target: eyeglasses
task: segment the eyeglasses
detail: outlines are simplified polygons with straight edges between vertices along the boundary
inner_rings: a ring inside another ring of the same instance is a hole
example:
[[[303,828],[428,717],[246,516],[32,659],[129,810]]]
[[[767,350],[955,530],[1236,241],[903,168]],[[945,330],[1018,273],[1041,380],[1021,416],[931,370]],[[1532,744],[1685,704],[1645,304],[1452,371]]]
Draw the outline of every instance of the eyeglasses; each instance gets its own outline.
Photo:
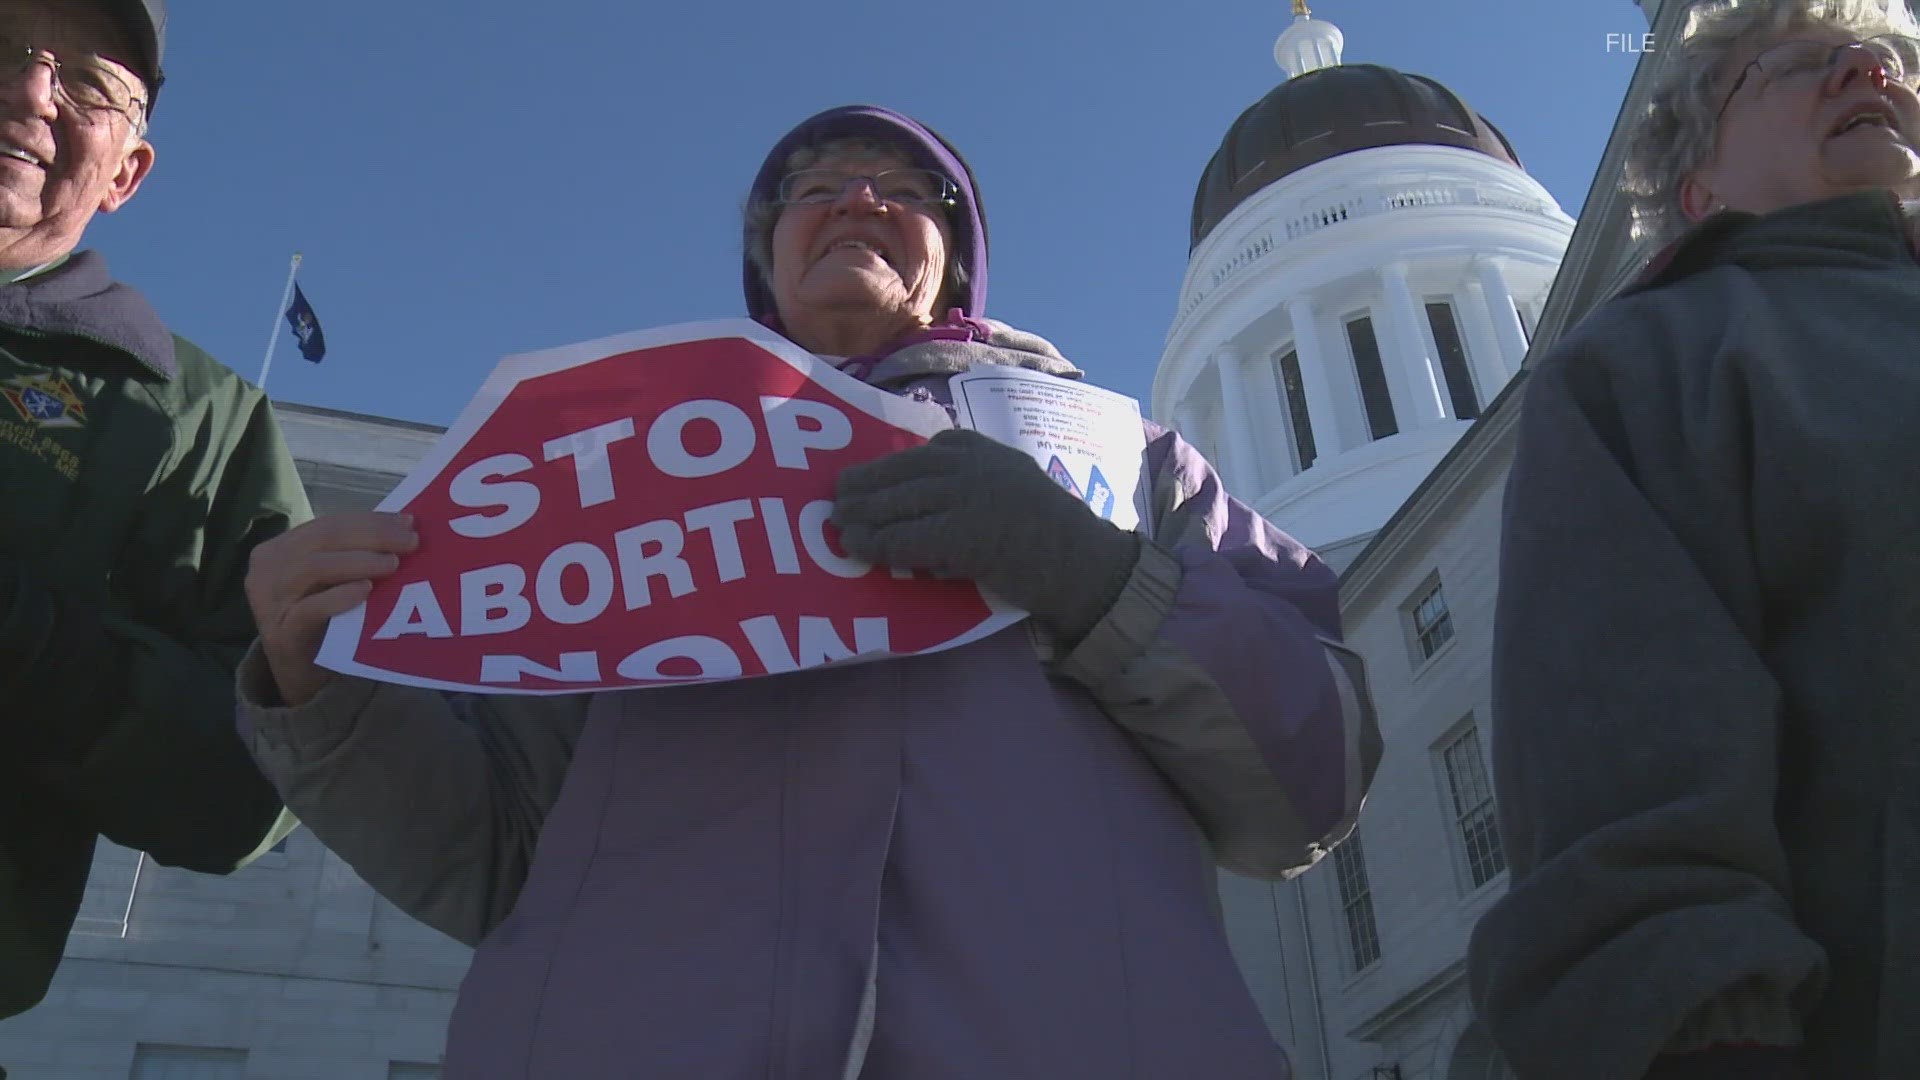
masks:
[[[123,113],[136,119],[148,103],[114,68],[113,62],[97,55],[82,53],[62,61],[44,49],[0,35],[0,84],[9,83],[25,74],[36,64],[46,65],[51,73],[55,102],[61,106],[91,117],[106,113]]]
[[[1867,51],[1888,80],[1911,85],[1920,75],[1920,40],[1902,35],[1892,34],[1839,45],[1802,40],[1784,42],[1763,52],[1745,67],[1728,92],[1716,117],[1722,116],[1733,98],[1754,72],[1758,71],[1767,85],[1805,85],[1825,79],[1846,54],[1855,49]]]
[[[795,171],[781,180],[775,200],[780,205],[820,205],[835,202],[855,183],[866,183],[878,201],[914,208],[950,207],[957,204],[958,187],[941,174],[931,170],[915,168],[900,168],[881,172],[871,176],[848,175],[833,169],[806,169]]]

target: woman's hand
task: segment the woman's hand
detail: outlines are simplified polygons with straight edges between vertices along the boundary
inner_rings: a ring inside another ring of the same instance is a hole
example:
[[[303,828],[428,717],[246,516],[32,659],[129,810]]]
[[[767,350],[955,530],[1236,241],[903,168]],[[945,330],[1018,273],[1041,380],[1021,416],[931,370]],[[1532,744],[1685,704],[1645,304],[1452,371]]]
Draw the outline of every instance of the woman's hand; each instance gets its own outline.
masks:
[[[966,577],[1033,614],[1067,650],[1077,644],[1115,602],[1140,555],[1140,538],[1104,520],[1053,480],[1027,455],[969,429],[942,431],[928,443],[841,471],[833,518],[849,555],[886,567],[929,570]]]
[[[333,677],[314,662],[331,618],[352,609],[368,597],[376,580],[396,570],[400,556],[416,550],[419,541],[410,516],[375,512],[346,512],[314,519],[258,546],[251,555],[245,589],[259,633],[262,649],[283,701],[288,706],[304,705]]]

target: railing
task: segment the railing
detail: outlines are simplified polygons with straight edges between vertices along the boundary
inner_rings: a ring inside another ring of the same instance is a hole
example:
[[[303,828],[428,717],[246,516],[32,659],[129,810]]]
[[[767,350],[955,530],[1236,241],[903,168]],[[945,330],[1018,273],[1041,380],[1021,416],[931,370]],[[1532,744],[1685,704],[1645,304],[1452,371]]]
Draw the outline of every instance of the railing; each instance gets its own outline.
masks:
[[[1364,214],[1365,198],[1355,197],[1331,206],[1322,207],[1286,223],[1285,228],[1286,239],[1291,240],[1347,220],[1358,212]]]
[[[1215,269],[1212,279],[1211,285],[1216,286],[1228,276],[1270,253],[1273,247],[1272,235],[1262,235],[1228,262]]]
[[[1556,209],[1550,201],[1513,191],[1469,185],[1424,185],[1346,197],[1328,202],[1284,222],[1277,222],[1257,234],[1235,254],[1216,265],[1205,277],[1206,285],[1188,297],[1178,312],[1170,337],[1207,299],[1223,285],[1271,255],[1279,247],[1343,222],[1382,213],[1442,206],[1477,206],[1550,217]]]

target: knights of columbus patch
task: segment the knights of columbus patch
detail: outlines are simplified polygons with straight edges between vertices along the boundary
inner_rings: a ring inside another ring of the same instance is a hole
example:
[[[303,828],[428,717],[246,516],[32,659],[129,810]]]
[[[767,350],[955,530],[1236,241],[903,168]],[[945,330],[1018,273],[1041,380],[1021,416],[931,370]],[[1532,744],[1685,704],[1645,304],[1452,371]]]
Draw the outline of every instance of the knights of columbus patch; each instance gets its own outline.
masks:
[[[47,375],[19,377],[0,384],[0,393],[22,418],[45,428],[67,428],[83,426],[86,420],[84,403],[65,378]]]

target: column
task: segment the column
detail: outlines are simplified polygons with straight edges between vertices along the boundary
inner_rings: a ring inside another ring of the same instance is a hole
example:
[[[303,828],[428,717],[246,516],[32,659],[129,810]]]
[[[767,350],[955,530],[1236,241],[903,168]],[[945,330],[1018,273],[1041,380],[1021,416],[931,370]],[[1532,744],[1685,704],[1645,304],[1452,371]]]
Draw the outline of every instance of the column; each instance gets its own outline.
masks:
[[[1293,448],[1276,357],[1267,355],[1249,359],[1243,370],[1246,382],[1248,409],[1254,444],[1263,485],[1261,493],[1283,482],[1292,475]]]
[[[1483,288],[1476,281],[1463,284],[1459,314],[1463,329],[1469,335],[1468,348],[1469,361],[1482,392],[1484,408],[1510,381],[1513,373],[1504,360],[1504,348],[1497,334]]]
[[[1389,379],[1399,378],[1406,388],[1411,414],[1401,426],[1405,432],[1448,419],[1449,411],[1443,389],[1443,377],[1424,326],[1424,310],[1412,294],[1404,264],[1395,262],[1381,269],[1380,274],[1386,304],[1396,325],[1396,335],[1405,351],[1390,364]]]
[[[1244,362],[1237,349],[1228,345],[1214,355],[1220,390],[1224,441],[1220,452],[1226,460],[1220,464],[1230,489],[1243,496],[1251,497],[1259,492],[1261,483],[1258,457],[1254,444],[1248,410],[1248,400],[1242,366]]]
[[[1301,296],[1287,302],[1286,308],[1294,332],[1294,348],[1300,368],[1308,415],[1320,460],[1326,460],[1346,449],[1333,394],[1329,356],[1322,342],[1316,306],[1310,297]]]
[[[1520,369],[1528,347],[1525,334],[1510,290],[1498,262],[1490,257],[1483,256],[1475,259],[1474,264],[1496,335],[1500,342],[1504,366],[1509,377]]]

